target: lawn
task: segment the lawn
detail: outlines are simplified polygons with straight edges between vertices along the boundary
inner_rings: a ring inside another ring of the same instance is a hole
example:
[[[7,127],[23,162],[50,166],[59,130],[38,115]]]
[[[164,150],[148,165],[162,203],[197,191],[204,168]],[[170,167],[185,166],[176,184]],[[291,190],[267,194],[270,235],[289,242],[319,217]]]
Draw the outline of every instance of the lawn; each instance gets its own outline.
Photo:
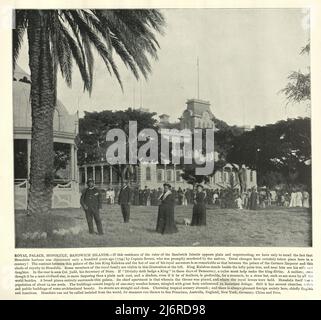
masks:
[[[16,238],[16,247],[62,248],[91,247],[119,247],[162,246],[243,246],[266,247],[280,246],[303,247],[312,246],[311,214],[308,210],[300,208],[269,208],[255,211],[207,207],[207,226],[199,227],[184,226],[183,218],[191,218],[192,212],[192,207],[177,206],[174,211],[179,233],[168,235],[162,235],[155,232],[158,207],[131,206],[131,221],[127,224],[122,223],[122,216],[118,205],[109,206],[105,205],[101,212],[105,235],[89,235],[84,213],[81,209],[55,209],[52,213],[52,228],[59,231],[58,234],[53,234],[51,238],[32,239],[25,236],[34,232],[46,232],[46,220],[40,217],[27,217],[23,211],[16,211],[15,216]],[[73,234],[70,230],[76,230]]]

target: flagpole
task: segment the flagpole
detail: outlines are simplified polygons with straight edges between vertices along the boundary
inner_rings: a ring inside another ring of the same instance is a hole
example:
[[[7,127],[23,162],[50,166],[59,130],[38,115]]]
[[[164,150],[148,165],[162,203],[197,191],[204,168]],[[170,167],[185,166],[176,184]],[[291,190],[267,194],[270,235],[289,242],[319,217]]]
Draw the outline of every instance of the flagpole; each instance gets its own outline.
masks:
[[[199,57],[197,57],[197,97],[199,100]]]
[[[142,97],[142,82],[140,79],[140,107],[141,109],[143,104]]]

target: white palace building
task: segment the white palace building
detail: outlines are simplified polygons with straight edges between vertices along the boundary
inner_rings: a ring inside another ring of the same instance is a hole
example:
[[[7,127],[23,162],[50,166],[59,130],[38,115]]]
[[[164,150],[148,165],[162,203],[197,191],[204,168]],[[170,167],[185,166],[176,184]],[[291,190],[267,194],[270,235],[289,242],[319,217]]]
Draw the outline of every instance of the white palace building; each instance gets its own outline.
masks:
[[[182,188],[182,189],[193,188],[181,176],[183,171],[181,165],[166,164],[140,164],[136,169],[132,182],[132,184],[140,188],[145,188],[145,186],[151,189],[156,189],[162,186],[164,182],[169,182],[175,189]],[[186,104],[186,108],[179,119],[179,129],[211,128],[215,129],[214,120],[214,116],[210,108],[210,102],[198,99],[189,99]],[[96,184],[104,189],[111,187],[117,188],[120,184],[120,180],[112,166],[109,166],[104,160],[103,162],[82,165],[79,169],[80,173],[80,184],[84,185],[88,178],[92,178]],[[233,181],[238,181],[238,177],[231,164],[227,164],[223,169],[218,171],[211,177],[207,187],[215,189],[220,189],[229,185],[231,180],[231,175],[235,176]],[[243,166],[243,175],[247,189],[257,185],[256,171],[250,169]],[[160,115],[159,128],[165,128],[172,127],[169,121],[169,116],[165,114]],[[218,156],[217,151],[215,154],[217,160]]]

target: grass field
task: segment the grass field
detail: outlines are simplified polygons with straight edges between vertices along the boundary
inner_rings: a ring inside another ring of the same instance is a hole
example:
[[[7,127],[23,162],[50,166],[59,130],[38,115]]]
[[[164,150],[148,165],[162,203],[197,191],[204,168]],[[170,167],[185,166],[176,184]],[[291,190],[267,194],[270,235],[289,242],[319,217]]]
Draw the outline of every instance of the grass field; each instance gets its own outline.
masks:
[[[155,232],[157,213],[157,207],[132,206],[130,222],[126,225],[122,221],[122,216],[118,205],[110,206],[105,205],[101,211],[101,215],[105,234],[101,236],[89,234],[84,212],[80,209],[55,209],[52,213],[52,229],[61,229],[78,228],[78,233],[61,235],[55,234],[49,238],[32,240],[23,236],[27,233],[46,231],[47,221],[41,217],[27,217],[24,212],[19,211],[15,212],[16,247],[68,248],[73,247],[126,247],[149,246],[248,246],[263,247],[280,246],[303,247],[312,245],[311,234],[311,213],[307,210],[300,208],[271,208],[254,211],[231,209],[207,208],[207,226],[199,227],[184,226],[183,218],[191,218],[192,212],[192,207],[177,206],[174,211],[179,233],[169,235],[162,235]]]

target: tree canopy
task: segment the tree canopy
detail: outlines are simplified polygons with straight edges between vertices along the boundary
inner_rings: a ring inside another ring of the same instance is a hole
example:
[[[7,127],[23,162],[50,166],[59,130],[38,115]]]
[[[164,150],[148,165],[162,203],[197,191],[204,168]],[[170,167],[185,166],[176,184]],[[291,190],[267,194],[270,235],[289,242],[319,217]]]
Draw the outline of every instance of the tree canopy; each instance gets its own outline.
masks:
[[[227,156],[227,161],[239,164],[245,164],[251,168],[258,171],[258,184],[272,184],[268,179],[273,176],[274,181],[278,179],[285,183],[299,183],[310,184],[308,172],[309,172],[311,163],[311,146],[310,142],[311,128],[310,118],[298,118],[296,119],[291,119],[264,126],[256,126],[252,131],[246,132],[239,136],[234,138],[232,144],[231,148]]]
[[[288,78],[289,82],[287,83],[286,87],[281,90],[282,93],[284,93],[289,103],[296,103],[307,102],[310,107],[311,93],[310,89],[311,85],[311,78],[310,69],[308,66],[307,72],[297,71],[293,71],[289,74]],[[301,54],[310,54],[310,41],[306,46],[301,49]]]
[[[128,137],[128,127],[129,121],[137,121],[137,131],[139,132],[146,128],[157,129],[156,125],[157,121],[154,117],[156,113],[145,112],[135,109],[130,108],[126,110],[115,111],[107,110],[100,112],[85,112],[84,117],[80,119],[79,128],[78,149],[79,147],[78,155],[80,164],[103,161],[106,161],[105,156],[107,147],[109,145],[106,140],[106,135],[109,130],[116,128],[122,128]]]

